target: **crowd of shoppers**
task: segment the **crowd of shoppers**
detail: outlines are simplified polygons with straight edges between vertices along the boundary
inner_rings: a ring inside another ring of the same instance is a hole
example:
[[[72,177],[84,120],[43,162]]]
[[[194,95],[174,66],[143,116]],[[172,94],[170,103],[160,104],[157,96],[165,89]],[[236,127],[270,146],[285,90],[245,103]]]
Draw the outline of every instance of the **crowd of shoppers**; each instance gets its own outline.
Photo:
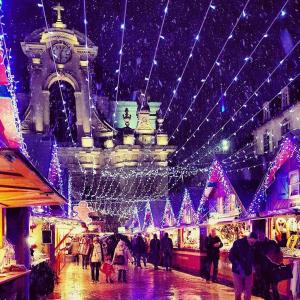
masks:
[[[134,264],[136,268],[142,268],[141,260],[143,263],[143,267],[147,267],[147,262],[151,262],[154,266],[154,270],[159,270],[158,266],[162,265],[166,271],[171,271],[173,251],[173,242],[166,232],[160,240],[155,233],[149,244],[146,239],[140,233],[133,237],[131,243],[128,241],[119,240],[112,254],[104,257],[98,237],[94,237],[92,240],[87,236],[83,236],[80,240],[77,236],[73,238],[71,244],[71,253],[75,264],[79,266],[79,256],[82,255],[82,268],[85,269],[90,265],[91,275],[91,279],[93,283],[99,282],[99,270],[105,274],[107,283],[113,283],[112,276],[116,273],[118,282],[126,283],[128,268],[130,263]],[[236,240],[229,252],[229,259],[232,265],[232,271],[235,296],[235,300],[242,299],[247,300],[251,299],[253,285],[255,285],[263,299],[270,300],[279,300],[280,298],[277,286],[279,280],[274,278],[274,269],[283,263],[283,255],[277,242],[269,239],[261,232],[251,232],[249,235]],[[216,230],[212,229],[205,241],[206,257],[205,280],[210,283],[211,275],[211,267],[213,266],[212,282],[218,282],[218,269],[220,254],[220,250],[223,246],[222,240],[217,234]]]

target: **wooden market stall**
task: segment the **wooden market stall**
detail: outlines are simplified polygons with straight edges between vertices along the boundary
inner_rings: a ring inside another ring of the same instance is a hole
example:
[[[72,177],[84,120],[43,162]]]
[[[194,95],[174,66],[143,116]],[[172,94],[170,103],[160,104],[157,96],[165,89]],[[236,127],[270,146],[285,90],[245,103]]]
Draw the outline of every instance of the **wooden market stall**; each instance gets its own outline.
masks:
[[[2,148],[0,151],[0,218],[0,267],[1,271],[0,278],[0,296],[8,297],[9,293],[17,297],[21,297],[28,300],[29,288],[29,280],[30,256],[28,243],[29,231],[30,207],[34,206],[55,205],[60,205],[65,204],[65,200],[36,169],[20,151],[16,149]]]
[[[173,250],[173,267],[188,273],[199,275],[200,269],[200,229],[198,225],[197,218],[197,213],[196,213],[201,193],[199,189],[193,192],[193,197],[191,197],[191,191],[185,189],[184,194],[182,195],[176,195],[171,198],[171,202],[173,207],[174,213],[177,220],[178,244],[178,248]],[[174,235],[177,233],[174,231]]]
[[[251,222],[253,230],[265,230],[266,236],[277,241],[281,247],[284,255],[284,263],[293,263],[293,280],[280,282],[279,286],[279,290],[282,295],[289,296],[300,297],[300,283],[299,279],[300,269],[300,142],[300,129],[287,135],[283,140],[279,149],[271,163],[256,193],[249,209],[249,218],[252,218]]]
[[[235,240],[248,234],[250,229],[250,222],[241,220],[241,216],[246,212],[243,204],[231,181],[226,173],[222,164],[217,160],[215,160],[210,167],[205,189],[201,198],[198,213],[201,230],[201,239],[203,242],[202,247],[199,249],[204,256],[202,269],[204,273],[206,252],[204,243],[207,236],[213,227],[217,230],[217,235],[222,239],[223,246],[220,250],[220,255],[218,279],[224,282],[232,282],[231,264],[228,258],[229,252]]]

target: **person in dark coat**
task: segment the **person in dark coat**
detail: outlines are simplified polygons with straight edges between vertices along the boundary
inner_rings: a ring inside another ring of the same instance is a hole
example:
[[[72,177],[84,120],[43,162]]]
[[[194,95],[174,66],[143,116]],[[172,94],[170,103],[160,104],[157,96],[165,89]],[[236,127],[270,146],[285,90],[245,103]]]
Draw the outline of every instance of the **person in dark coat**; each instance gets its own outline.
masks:
[[[171,271],[171,267],[173,250],[173,243],[171,238],[169,238],[168,233],[165,233],[164,236],[161,241],[161,252],[162,250],[164,264],[166,268],[166,271]]]
[[[213,274],[212,281],[217,283],[218,266],[220,255],[220,250],[223,246],[223,244],[221,240],[217,235],[216,233],[216,229],[212,228],[210,235],[206,238],[205,243],[206,248],[207,252],[207,273],[206,280],[209,281],[210,279],[210,274],[211,266],[213,263]]]
[[[160,250],[160,242],[158,238],[157,239],[157,234],[154,234],[153,238],[150,242],[150,254],[155,271],[156,270],[158,269],[159,258]]]
[[[271,300],[272,298],[270,292],[270,287],[272,288],[273,298],[275,300],[279,300],[280,296],[278,290],[278,282],[272,282],[272,274],[273,270],[276,265],[281,264],[283,260],[283,255],[279,245],[276,241],[268,239],[263,232],[259,232],[259,240],[255,246],[255,263],[256,275],[257,279],[256,281],[260,283],[260,287],[262,294],[263,298],[267,300]]]
[[[254,247],[257,240],[257,234],[253,231],[249,236],[239,239],[234,242],[233,246],[230,251],[229,256],[229,260],[231,261],[232,265],[233,279],[235,295],[235,300],[241,300],[241,296],[244,291],[244,300],[250,300],[251,298],[253,282],[254,253]]]
[[[137,237],[136,243],[136,247],[137,263],[137,267],[141,267],[141,258],[143,258],[144,266],[145,268],[146,266],[146,244],[140,232]]]

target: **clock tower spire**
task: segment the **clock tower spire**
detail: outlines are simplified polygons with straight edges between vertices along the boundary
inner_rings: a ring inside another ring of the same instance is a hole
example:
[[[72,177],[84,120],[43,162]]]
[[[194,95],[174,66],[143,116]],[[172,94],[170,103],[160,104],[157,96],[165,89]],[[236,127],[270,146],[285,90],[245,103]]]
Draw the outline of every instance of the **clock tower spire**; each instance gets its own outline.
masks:
[[[66,26],[62,21],[61,12],[64,11],[64,7],[60,5],[60,4],[59,2],[56,6],[52,7],[53,10],[57,12],[57,19],[55,23],[53,23],[53,27],[56,28],[66,28]]]

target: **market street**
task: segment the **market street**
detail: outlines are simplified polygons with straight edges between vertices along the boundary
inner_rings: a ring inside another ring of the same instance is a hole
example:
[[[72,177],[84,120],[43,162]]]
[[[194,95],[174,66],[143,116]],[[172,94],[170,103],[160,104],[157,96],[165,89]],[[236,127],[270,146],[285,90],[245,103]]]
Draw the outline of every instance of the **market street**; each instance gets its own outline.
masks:
[[[182,299],[186,300],[229,299],[234,299],[233,289],[223,285],[211,283],[209,284],[197,277],[176,271],[166,272],[162,270],[156,271],[152,270],[152,265],[148,265],[147,269],[130,269],[129,273],[128,284],[119,283],[109,284],[105,283],[105,277],[101,274],[100,279],[100,283],[94,284],[90,282],[90,270],[82,270],[81,266],[74,266],[74,264],[69,264],[63,270],[60,277],[60,283],[55,288],[55,292],[47,299],[77,300],[108,299],[134,299],[136,300],[141,299],[145,300],[160,299],[170,299],[175,300]],[[256,297],[252,297],[252,299],[261,299]]]

